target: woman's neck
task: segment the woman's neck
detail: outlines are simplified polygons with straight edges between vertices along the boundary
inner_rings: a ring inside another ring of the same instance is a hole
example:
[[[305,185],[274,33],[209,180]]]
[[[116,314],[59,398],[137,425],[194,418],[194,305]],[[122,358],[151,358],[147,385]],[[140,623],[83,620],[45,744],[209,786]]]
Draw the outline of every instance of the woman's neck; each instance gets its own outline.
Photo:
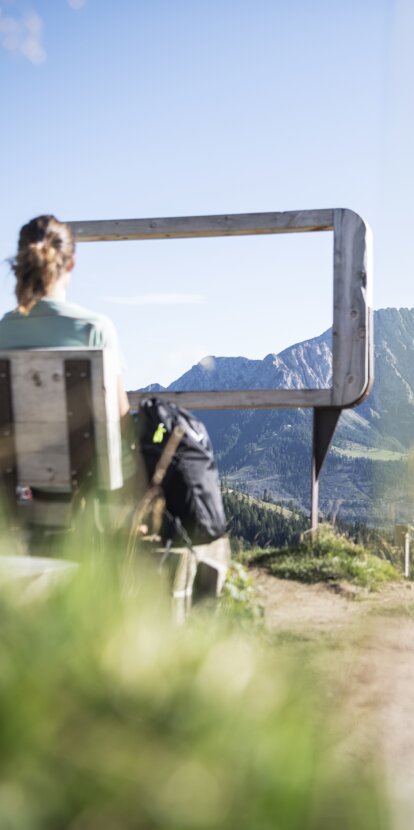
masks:
[[[50,299],[61,301],[66,301],[66,286],[59,282],[56,282],[53,286],[49,287],[49,288],[45,293],[45,298]]]

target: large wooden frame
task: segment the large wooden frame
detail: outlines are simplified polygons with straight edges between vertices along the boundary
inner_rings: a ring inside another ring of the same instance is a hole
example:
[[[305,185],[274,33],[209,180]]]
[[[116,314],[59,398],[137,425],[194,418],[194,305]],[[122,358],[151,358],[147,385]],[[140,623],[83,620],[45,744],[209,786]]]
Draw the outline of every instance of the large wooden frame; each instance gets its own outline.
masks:
[[[333,272],[333,307],[332,352],[333,360],[332,387],[328,389],[308,389],[230,390],[170,392],[159,393],[190,409],[226,409],[310,407],[314,409],[311,484],[311,528],[316,529],[318,521],[318,502],[319,476],[342,409],[355,406],[367,396],[373,381],[373,343],[371,298],[372,270],[372,243],[370,229],[358,214],[348,209],[332,209],[267,213],[221,215],[172,218],[69,222],[78,242],[165,239],[333,231],[334,241]],[[132,392],[129,397],[132,408],[136,408],[144,393]]]
[[[283,408],[292,407],[351,407],[363,400],[369,390],[372,380],[371,295],[372,258],[370,230],[358,214],[348,209],[319,210],[273,213],[243,214],[154,219],[104,220],[69,223],[78,242],[165,239],[333,231],[334,241],[333,275],[334,279],[333,316],[333,386],[329,389],[232,390],[168,392],[168,397],[191,409]],[[142,394],[133,392],[130,396],[131,404],[136,406]]]

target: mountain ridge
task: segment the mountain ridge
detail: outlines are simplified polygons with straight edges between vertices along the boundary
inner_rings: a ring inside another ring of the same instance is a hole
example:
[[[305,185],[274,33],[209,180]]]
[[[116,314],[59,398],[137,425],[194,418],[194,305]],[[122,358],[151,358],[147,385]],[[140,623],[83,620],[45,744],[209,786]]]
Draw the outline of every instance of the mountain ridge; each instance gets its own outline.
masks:
[[[411,480],[407,480],[407,464],[411,464],[410,450],[414,445],[414,309],[386,308],[374,312],[374,349],[375,379],[371,393],[360,406],[342,413],[321,478],[320,502],[324,512],[335,510],[345,517],[377,522],[384,511],[405,520],[412,513],[414,500],[411,495]],[[300,410],[203,411],[202,417],[210,433],[222,476],[257,497],[266,488],[276,501],[292,501],[305,509],[309,507],[309,475],[312,420],[310,411]],[[319,335],[295,344],[276,354],[270,353],[260,360],[241,357],[206,357],[170,384],[165,391],[247,388],[328,388],[332,381],[331,328]],[[162,389],[153,383],[144,390],[153,393]]]

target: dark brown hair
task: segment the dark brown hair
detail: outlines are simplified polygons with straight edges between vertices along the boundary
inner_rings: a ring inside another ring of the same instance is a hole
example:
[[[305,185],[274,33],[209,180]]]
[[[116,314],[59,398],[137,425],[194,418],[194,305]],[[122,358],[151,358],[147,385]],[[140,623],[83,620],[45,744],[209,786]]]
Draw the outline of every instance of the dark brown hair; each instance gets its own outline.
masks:
[[[12,263],[12,268],[16,277],[16,285],[15,292],[20,310],[26,314],[38,300],[45,296],[49,287],[59,278],[65,269],[73,260],[75,248],[74,238],[70,229],[66,224],[60,222],[52,215],[43,215],[33,219],[21,228],[19,236],[17,254]]]

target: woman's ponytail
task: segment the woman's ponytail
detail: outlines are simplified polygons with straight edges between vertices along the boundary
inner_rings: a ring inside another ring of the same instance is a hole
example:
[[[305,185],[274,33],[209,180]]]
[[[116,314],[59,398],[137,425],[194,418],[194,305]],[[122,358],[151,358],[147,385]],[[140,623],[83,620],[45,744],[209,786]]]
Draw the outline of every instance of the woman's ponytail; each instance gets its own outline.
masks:
[[[39,216],[23,226],[20,232],[17,253],[12,265],[16,278],[16,286],[15,291],[20,310],[24,313],[28,313],[35,303],[47,294],[49,289],[60,276],[73,259],[75,247],[73,236],[68,226],[60,222],[53,216]]]

